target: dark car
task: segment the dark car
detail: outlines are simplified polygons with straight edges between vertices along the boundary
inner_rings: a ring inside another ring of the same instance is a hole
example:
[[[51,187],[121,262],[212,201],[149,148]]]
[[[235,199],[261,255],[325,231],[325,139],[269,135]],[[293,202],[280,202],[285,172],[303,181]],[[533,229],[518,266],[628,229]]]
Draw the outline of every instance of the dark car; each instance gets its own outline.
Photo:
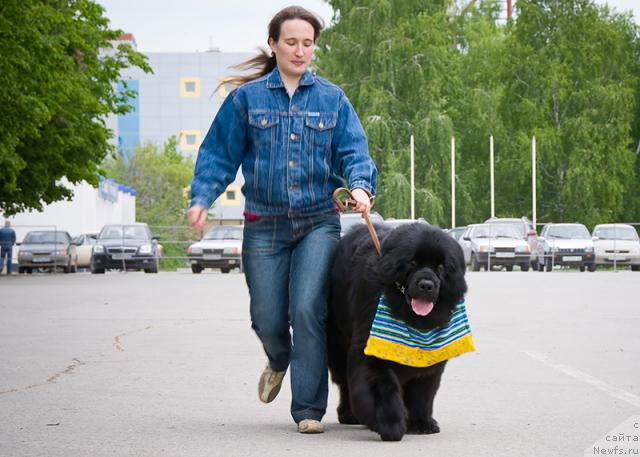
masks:
[[[93,247],[90,268],[93,274],[103,274],[107,269],[125,270],[143,270],[147,273],[157,273],[159,268],[159,249],[157,241],[158,237],[151,234],[149,227],[145,224],[138,223],[125,225],[105,225],[99,234],[96,243]]]
[[[204,236],[201,241],[194,243],[189,247],[187,252],[191,267],[193,273],[197,274],[201,273],[203,269],[208,268],[220,269],[221,273],[227,273],[234,268],[238,268],[242,273],[242,251],[243,229],[242,225],[222,225],[211,228]]]
[[[54,270],[61,267],[65,273],[75,272],[77,269],[77,262],[76,247],[67,231],[52,230],[28,231],[20,245],[18,253],[19,273],[31,273],[35,269],[41,269]]]

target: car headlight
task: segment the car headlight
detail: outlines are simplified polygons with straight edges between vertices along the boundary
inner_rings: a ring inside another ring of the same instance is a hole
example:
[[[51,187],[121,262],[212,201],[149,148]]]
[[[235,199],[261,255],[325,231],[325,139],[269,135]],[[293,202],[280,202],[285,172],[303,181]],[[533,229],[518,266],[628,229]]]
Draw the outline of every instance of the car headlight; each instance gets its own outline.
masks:
[[[187,254],[200,255],[204,252],[203,251],[202,248],[198,247],[189,247],[187,252],[189,253]]]
[[[529,251],[529,246],[527,245],[523,246],[518,246],[515,248],[515,252],[520,253],[528,253]]]
[[[230,254],[238,254],[240,253],[240,249],[236,247],[232,247],[234,248],[224,248],[222,253],[227,255]]]
[[[589,253],[594,251],[594,248],[591,246],[585,247],[585,252],[589,252]]]
[[[104,253],[104,246],[102,245],[97,244],[93,246],[93,252],[96,253]]]
[[[479,251],[482,252],[493,252],[494,250],[493,246],[489,245],[482,245],[479,247]]]
[[[32,256],[32,252],[28,251],[19,250],[18,252],[18,256],[21,257],[28,257]]]
[[[139,251],[140,254],[151,254],[152,252],[152,246],[149,244],[144,245],[140,246]]]
[[[559,248],[554,246],[550,248],[550,252],[558,252],[559,250]]]

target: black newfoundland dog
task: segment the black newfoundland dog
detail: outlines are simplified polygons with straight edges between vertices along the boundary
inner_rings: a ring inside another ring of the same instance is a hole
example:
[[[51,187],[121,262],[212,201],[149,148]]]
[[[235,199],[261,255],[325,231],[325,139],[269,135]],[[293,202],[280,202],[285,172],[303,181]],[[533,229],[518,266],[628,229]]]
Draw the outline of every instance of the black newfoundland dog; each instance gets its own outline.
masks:
[[[332,379],[340,388],[340,401],[337,412],[340,424],[363,424],[378,433],[384,441],[399,441],[406,434],[427,434],[439,432],[438,422],[433,418],[433,403],[447,361],[424,368],[411,367],[365,355],[364,350],[381,294],[385,294],[393,316],[420,330],[433,329],[447,324],[455,307],[467,290],[463,252],[457,242],[441,230],[423,223],[411,223],[392,229],[382,226],[375,226],[382,245],[382,256],[378,255],[366,227],[361,225],[353,229],[341,240],[333,267],[327,331],[329,363]]]

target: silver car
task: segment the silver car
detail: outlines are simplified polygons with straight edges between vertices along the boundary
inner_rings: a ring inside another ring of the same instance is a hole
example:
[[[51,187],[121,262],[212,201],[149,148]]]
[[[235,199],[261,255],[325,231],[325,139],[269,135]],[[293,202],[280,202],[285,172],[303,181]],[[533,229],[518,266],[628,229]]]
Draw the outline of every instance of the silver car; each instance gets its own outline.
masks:
[[[515,265],[519,265],[522,271],[528,271],[530,266],[530,252],[528,244],[511,224],[473,224],[468,226],[458,242],[462,246],[466,262],[470,265],[472,271],[478,271],[482,268],[488,270],[496,266],[504,267],[508,271],[512,271]]]
[[[358,212],[341,212],[340,215],[341,231],[340,236],[342,237],[347,233],[355,226],[359,224],[366,224],[366,222],[362,216],[362,213]],[[369,215],[370,220],[372,224],[381,224],[385,222],[381,215],[376,212],[371,211]]]
[[[48,230],[42,230],[28,232],[19,246],[18,257],[18,263],[19,273],[32,273],[33,270],[41,269],[54,270],[61,267],[65,273],[76,272],[77,268],[77,258],[76,247],[67,231]]]
[[[200,241],[193,244],[188,248],[187,253],[193,274],[199,274],[206,268],[220,269],[221,273],[229,273],[231,269],[238,268],[241,273],[243,271],[242,262],[243,225],[221,225],[212,227],[203,237]]]
[[[595,258],[596,265],[604,265],[631,266],[632,271],[640,271],[640,241],[637,231],[633,226],[626,224],[600,224],[595,227],[592,233],[592,240],[594,244]]]
[[[550,271],[557,265],[578,268],[582,271],[596,271],[593,242],[587,228],[581,223],[551,223],[544,226],[538,238],[537,248],[532,263],[534,269]]]

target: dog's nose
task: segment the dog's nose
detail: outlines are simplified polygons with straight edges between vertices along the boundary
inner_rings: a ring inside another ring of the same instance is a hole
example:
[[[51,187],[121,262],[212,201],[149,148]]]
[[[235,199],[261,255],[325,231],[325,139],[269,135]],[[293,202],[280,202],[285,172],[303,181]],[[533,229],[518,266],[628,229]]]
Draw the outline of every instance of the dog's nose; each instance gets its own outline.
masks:
[[[432,292],[434,289],[434,285],[433,281],[425,279],[423,279],[418,282],[418,288],[422,291],[428,292]]]

